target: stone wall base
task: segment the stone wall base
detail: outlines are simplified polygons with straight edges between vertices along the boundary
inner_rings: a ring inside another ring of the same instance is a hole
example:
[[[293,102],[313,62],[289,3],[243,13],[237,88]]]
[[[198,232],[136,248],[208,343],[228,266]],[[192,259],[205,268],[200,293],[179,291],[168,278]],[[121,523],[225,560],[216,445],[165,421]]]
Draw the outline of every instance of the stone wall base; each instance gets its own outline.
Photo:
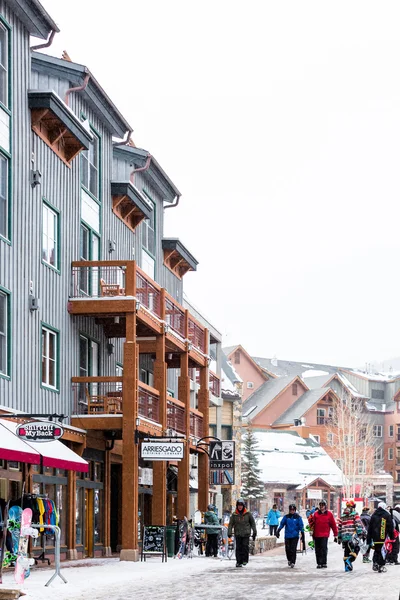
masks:
[[[122,549],[120,553],[120,561],[125,561],[138,562],[139,560],[139,550],[137,549]]]

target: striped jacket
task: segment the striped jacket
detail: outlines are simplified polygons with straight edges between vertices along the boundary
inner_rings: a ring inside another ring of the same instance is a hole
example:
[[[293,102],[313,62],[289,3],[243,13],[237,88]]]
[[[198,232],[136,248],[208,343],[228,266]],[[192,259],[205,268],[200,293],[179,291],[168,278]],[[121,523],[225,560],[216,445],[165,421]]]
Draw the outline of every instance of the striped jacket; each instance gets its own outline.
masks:
[[[360,517],[357,512],[345,511],[337,521],[338,527],[338,542],[345,542],[350,541],[354,533],[355,533],[359,536],[363,534],[366,535],[366,532],[361,521]]]

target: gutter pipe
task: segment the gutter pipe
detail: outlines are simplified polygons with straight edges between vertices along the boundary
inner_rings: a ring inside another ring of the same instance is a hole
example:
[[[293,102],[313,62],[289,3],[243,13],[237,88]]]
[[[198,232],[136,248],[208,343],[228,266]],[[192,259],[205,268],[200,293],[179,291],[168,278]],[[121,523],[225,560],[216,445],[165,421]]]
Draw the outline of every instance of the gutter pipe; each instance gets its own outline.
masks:
[[[133,184],[134,180],[134,176],[136,173],[146,171],[150,166],[152,156],[150,153],[147,155],[147,159],[145,165],[142,167],[136,168],[131,171],[130,176],[130,180]]]
[[[48,39],[45,43],[34,46],[31,47],[30,50],[37,50],[45,48],[50,47],[57,32],[57,31],[53,29],[50,34],[49,38]]]
[[[164,209],[168,209],[173,208],[177,206],[178,206],[181,196],[182,195],[176,195],[176,196],[172,204],[171,204],[164,206]]]
[[[111,145],[114,147],[118,146],[127,145],[133,132],[133,130],[129,130],[128,129],[127,134],[125,139],[119,142],[115,142]]]
[[[86,71],[86,75],[83,84],[80,86],[70,88],[66,90],[65,97],[65,103],[68,107],[69,103],[69,96],[71,93],[85,90],[89,82],[90,78],[90,73]]]

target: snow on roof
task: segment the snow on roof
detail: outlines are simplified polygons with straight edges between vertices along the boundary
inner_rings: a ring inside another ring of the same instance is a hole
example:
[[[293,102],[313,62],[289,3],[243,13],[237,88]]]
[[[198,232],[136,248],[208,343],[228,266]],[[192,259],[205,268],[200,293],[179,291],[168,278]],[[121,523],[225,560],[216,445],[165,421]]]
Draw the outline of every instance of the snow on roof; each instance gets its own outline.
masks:
[[[307,479],[311,481],[319,477],[332,486],[341,486],[343,481],[343,475],[341,471],[321,446],[312,439],[303,439],[296,431],[254,430],[255,436],[258,442],[257,455],[261,472],[260,476],[265,483],[277,483],[297,485],[302,485]]]
[[[324,371],[316,369],[310,369],[308,370],[303,372],[301,375],[302,378],[309,378],[323,376],[329,376],[330,374],[326,371]],[[305,366],[307,365],[303,365],[301,366]]]

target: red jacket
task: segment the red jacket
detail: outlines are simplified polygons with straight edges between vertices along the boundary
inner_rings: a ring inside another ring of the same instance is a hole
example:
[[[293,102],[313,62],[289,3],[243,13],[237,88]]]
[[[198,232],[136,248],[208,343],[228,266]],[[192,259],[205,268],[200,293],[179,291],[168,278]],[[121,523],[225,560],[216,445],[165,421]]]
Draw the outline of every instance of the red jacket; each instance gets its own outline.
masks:
[[[328,510],[323,513],[318,510],[312,515],[312,522],[311,526],[313,530],[313,537],[329,537],[330,533],[331,528],[335,537],[338,535],[338,531],[336,523],[332,512]]]

